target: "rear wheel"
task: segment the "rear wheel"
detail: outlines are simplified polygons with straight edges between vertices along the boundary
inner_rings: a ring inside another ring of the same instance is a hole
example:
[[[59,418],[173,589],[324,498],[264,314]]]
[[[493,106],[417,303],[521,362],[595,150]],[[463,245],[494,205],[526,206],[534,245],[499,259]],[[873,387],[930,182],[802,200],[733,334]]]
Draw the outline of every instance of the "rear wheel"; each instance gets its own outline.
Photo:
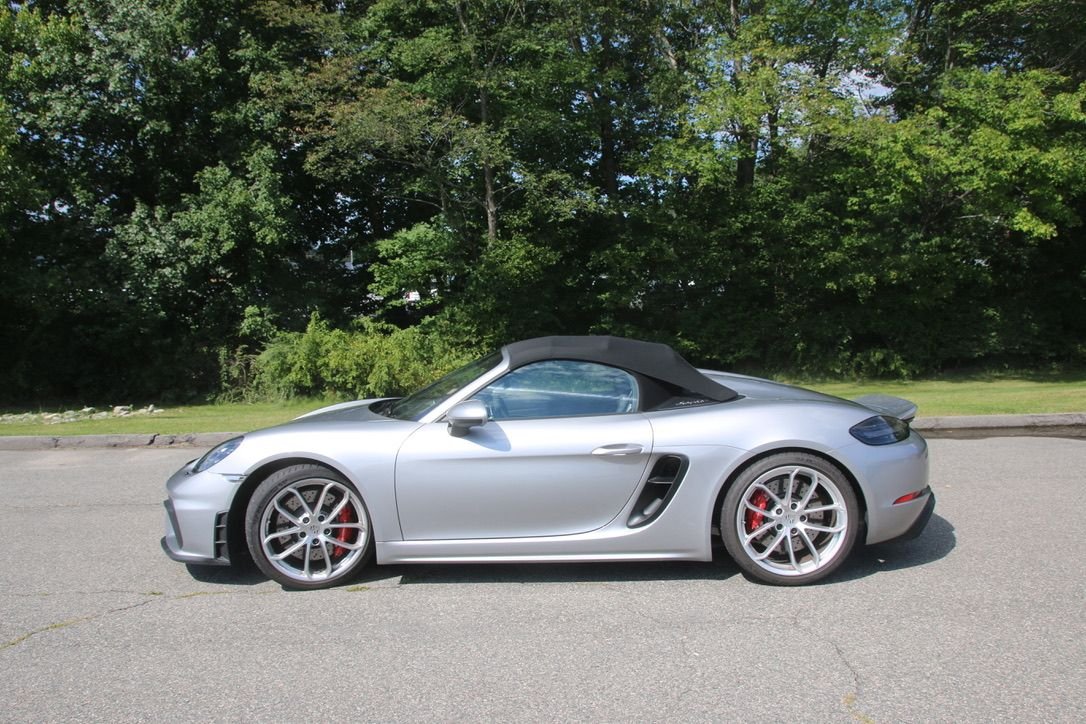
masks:
[[[314,465],[297,465],[277,471],[257,487],[247,509],[246,528],[248,546],[254,561],[263,573],[287,587],[307,589],[324,588],[344,582],[364,566],[372,554],[373,538],[368,512],[357,490],[341,476],[325,467]]]
[[[859,506],[851,483],[838,467],[819,457],[804,453],[781,453],[757,461],[741,473],[726,494],[721,512],[720,529],[728,553],[744,571],[760,581],[777,585],[799,585],[823,579],[844,562],[855,543],[860,523]]]

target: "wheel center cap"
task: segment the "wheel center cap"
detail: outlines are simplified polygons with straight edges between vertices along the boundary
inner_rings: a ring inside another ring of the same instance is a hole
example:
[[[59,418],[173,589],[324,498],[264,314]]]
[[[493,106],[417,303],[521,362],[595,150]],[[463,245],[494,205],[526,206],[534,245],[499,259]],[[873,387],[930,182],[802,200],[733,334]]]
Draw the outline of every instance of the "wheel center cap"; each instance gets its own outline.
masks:
[[[796,515],[790,513],[783,516],[783,522],[785,526],[791,527],[795,527],[798,520]]]

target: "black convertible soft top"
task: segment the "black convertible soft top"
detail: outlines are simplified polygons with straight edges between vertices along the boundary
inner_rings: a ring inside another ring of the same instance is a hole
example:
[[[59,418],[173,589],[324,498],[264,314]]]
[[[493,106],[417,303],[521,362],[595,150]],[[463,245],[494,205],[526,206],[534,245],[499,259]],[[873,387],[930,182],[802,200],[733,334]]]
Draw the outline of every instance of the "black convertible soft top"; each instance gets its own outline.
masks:
[[[717,383],[702,374],[670,347],[666,345],[610,336],[551,336],[525,340],[506,345],[503,350],[510,362],[510,368],[514,369],[532,362],[551,359],[564,359],[595,362],[626,369],[681,388],[716,401],[726,401],[739,397],[736,392],[725,386]]]

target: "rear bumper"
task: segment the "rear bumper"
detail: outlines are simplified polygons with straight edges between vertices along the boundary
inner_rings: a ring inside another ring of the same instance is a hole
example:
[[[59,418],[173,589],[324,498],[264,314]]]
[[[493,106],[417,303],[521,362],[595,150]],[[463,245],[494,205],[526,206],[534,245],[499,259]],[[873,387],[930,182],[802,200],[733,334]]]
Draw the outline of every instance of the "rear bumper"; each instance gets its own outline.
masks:
[[[936,501],[934,493],[928,493],[927,499],[920,514],[909,528],[905,532],[890,540],[899,541],[910,540],[919,536],[926,527],[933,513],[935,507]]]
[[[864,496],[867,530],[865,543],[872,544],[901,538],[913,532],[919,534],[930,517],[935,498],[928,489],[929,465],[927,444],[920,435],[913,430],[908,438],[898,443],[881,446],[868,446],[858,442],[835,451],[835,455],[854,473]],[[909,499],[920,490],[925,494]]]

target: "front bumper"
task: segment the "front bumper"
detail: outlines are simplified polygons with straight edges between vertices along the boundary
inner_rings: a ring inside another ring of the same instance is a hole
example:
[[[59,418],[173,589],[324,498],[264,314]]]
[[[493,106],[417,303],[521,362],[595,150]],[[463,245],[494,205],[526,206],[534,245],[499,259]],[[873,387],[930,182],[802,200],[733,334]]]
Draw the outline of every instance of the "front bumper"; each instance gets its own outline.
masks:
[[[209,472],[193,473],[193,461],[185,465],[172,476],[167,483],[168,498],[164,501],[165,513],[165,534],[160,542],[165,554],[175,561],[204,565],[230,565],[227,523],[231,504],[242,480],[239,476],[226,476]]]

